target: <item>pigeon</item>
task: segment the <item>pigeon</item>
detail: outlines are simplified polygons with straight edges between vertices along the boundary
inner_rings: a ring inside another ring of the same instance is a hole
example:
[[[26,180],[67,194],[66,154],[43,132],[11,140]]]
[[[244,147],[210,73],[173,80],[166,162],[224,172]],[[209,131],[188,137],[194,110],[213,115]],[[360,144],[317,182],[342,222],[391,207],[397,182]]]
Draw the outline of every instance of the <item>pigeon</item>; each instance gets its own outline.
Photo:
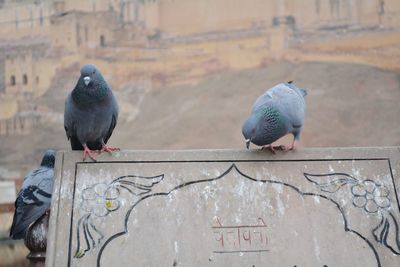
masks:
[[[245,141],[248,150],[251,143],[260,146],[264,149],[268,149],[275,153],[275,149],[286,150],[294,150],[300,137],[304,122],[305,114],[305,102],[304,98],[307,94],[306,89],[301,89],[296,86],[291,81],[287,83],[281,83],[268,90],[256,100],[252,108],[251,114],[242,127],[242,131]],[[281,146],[272,146],[272,143],[289,133],[294,135],[293,143],[289,147]]]
[[[118,105],[114,96],[110,88],[99,70],[92,64],[88,64],[83,66],[80,71],[81,75],[75,87],[68,96],[65,102],[64,121],[64,126],[67,137],[70,141],[72,150],[84,150],[84,159],[88,157],[95,161],[92,149],[101,153],[105,151],[110,153],[120,149],[110,147],[106,145],[117,123],[118,115]]]
[[[12,226],[10,232],[10,237],[14,239],[22,239],[25,237],[28,227],[32,224],[48,211],[50,207],[53,185],[55,154],[54,150],[48,149],[43,158],[39,168],[31,172],[24,178],[24,182],[15,202],[15,211]]]

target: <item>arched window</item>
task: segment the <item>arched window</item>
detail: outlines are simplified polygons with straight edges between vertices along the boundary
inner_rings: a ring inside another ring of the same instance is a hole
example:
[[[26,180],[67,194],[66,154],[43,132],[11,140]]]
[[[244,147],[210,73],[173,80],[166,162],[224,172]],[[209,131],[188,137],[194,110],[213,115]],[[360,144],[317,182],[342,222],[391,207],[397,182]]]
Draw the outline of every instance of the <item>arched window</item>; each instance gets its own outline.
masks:
[[[25,84],[25,86],[28,82],[28,78],[26,74],[24,74],[23,77],[23,84]]]
[[[36,76],[36,84],[39,84],[39,76]]]
[[[16,84],[16,80],[14,75],[13,74],[10,78],[10,82],[11,86],[14,86]]]
[[[105,39],[104,35],[101,35],[100,38],[100,47],[105,47]]]

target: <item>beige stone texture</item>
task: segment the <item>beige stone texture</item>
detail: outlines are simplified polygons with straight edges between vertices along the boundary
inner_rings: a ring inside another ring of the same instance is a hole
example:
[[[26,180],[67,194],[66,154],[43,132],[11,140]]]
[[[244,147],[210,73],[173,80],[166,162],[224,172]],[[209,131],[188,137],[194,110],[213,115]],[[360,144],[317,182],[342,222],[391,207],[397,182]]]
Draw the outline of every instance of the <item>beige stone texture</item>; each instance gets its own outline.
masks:
[[[264,151],[253,150],[124,151],[109,155],[99,155],[96,162],[82,161],[82,152],[57,152],[56,163],[56,176],[51,213],[46,266],[262,266],[397,266],[400,260],[399,231],[400,149],[396,147],[376,148],[334,148],[304,149],[289,153],[279,152],[275,155]]]
[[[305,31],[323,27],[335,27],[347,25],[359,27],[375,27],[380,25],[387,27],[399,27],[400,2],[395,0],[371,0],[367,1],[359,0],[350,1],[344,0],[325,1],[321,0],[306,0],[302,1],[292,0],[219,0],[157,0],[135,1],[103,0],[81,1],[77,0],[55,1],[39,1],[35,2],[25,0],[16,2],[7,0],[0,9],[1,39],[17,39],[28,36],[38,36],[55,38],[53,19],[72,12],[91,14],[110,12],[117,14],[118,20],[127,24],[140,24],[150,31],[159,30],[169,35],[183,35],[203,33],[218,31],[227,31],[245,28],[260,24],[270,27],[274,16],[294,16],[298,30]],[[68,33],[70,27],[76,27],[75,23],[62,26],[62,32]],[[73,42],[76,37],[66,33],[66,38]],[[118,28],[118,23],[110,23],[114,28]]]
[[[1,191],[0,198],[0,204],[5,204],[14,203],[14,202],[16,198],[16,193],[15,182],[13,181],[0,181],[0,193]]]
[[[0,98],[0,119],[2,120],[11,118],[15,115],[18,110],[18,104],[15,98],[10,95],[2,95]],[[1,133],[1,129],[0,131]]]

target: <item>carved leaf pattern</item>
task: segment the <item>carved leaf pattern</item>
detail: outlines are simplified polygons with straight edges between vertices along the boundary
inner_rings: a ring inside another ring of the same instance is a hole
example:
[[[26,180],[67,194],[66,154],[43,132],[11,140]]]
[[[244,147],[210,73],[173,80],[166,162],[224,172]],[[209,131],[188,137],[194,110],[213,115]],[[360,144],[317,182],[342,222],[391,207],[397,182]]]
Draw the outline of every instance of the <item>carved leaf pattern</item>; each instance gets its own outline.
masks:
[[[359,183],[357,179],[347,174],[343,173],[339,173],[319,174],[314,174],[304,173],[305,178],[310,182],[315,184],[319,187],[321,191],[330,193],[334,193],[340,189],[345,185],[350,184],[354,184]]]
[[[93,217],[101,218],[105,217],[110,213],[120,209],[120,191],[124,189],[127,191],[139,200],[139,198],[151,192],[153,186],[163,180],[164,176],[162,173],[162,175],[152,176],[151,177],[131,175],[122,176],[115,179],[109,184],[100,183],[94,184],[82,190],[82,202],[81,209],[86,213],[79,219],[77,229],[77,244],[74,256],[74,258],[80,258],[84,257],[86,253],[100,244],[105,236],[96,226],[94,222]]]
[[[74,255],[75,258],[80,258],[84,256],[86,252],[90,250],[100,244],[104,236],[97,228],[91,219],[91,213],[86,215],[82,216],[78,222],[77,233],[77,248]]]
[[[368,214],[379,214],[382,216],[380,222],[372,231],[375,241],[380,243],[392,251],[395,255],[400,255],[400,235],[399,226],[394,215],[390,210],[390,191],[387,187],[369,179],[359,180],[345,173],[315,174],[304,173],[305,178],[310,182],[318,186],[321,191],[329,193],[335,193],[344,186],[350,184],[350,192],[353,199],[352,203],[354,207],[361,208]]]
[[[373,235],[376,241],[382,244],[391,250],[395,255],[400,255],[400,237],[399,226],[394,216],[391,212],[389,212],[382,216],[381,220],[377,227],[373,229]]]
[[[164,177],[164,175],[161,175],[149,177],[132,175],[125,175],[127,176],[123,176],[119,177],[112,182],[111,185],[118,186],[125,189],[131,193],[132,194],[138,196],[143,195],[151,191],[151,188],[156,184],[160,182]]]

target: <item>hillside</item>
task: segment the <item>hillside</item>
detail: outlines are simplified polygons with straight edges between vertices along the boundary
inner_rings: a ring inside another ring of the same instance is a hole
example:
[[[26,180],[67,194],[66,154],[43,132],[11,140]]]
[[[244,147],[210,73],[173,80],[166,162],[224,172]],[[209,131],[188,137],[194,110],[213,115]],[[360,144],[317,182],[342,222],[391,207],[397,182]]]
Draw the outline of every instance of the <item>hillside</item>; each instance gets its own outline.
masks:
[[[308,89],[309,93],[306,99],[308,107],[305,129],[300,144],[300,146],[371,146],[400,145],[400,127],[392,127],[399,124],[400,75],[394,73],[363,65],[339,63],[322,63],[312,62],[295,64],[284,62],[270,64],[262,68],[226,73],[212,76],[196,85],[164,88],[145,88],[132,86],[128,88],[118,88],[111,82],[121,107],[121,117],[109,143],[125,149],[178,149],[201,148],[244,148],[241,132],[241,125],[248,114],[251,106],[256,97],[275,84],[284,81],[294,80],[297,85]],[[62,124],[63,100],[70,87],[75,84],[70,69],[66,75],[68,79],[60,79],[58,85],[53,87],[38,101],[54,114],[53,119],[34,129],[29,136],[14,136],[2,137],[0,145],[0,166],[7,166],[8,171],[16,171],[22,175],[40,161],[41,152],[48,147],[59,149],[69,149]]]

